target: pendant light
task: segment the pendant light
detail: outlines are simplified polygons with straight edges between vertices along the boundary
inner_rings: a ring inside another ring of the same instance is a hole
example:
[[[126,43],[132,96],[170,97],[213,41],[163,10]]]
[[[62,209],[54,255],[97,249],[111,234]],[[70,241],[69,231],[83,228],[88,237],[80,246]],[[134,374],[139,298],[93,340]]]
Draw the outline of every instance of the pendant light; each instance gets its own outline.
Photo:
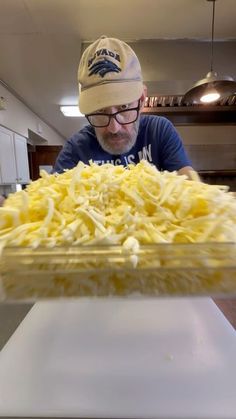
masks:
[[[205,78],[199,81],[184,95],[183,100],[184,103],[197,104],[212,103],[222,98],[227,97],[236,93],[236,83],[233,78],[229,76],[225,76],[219,77],[217,73],[213,71],[214,39],[214,32],[215,10],[215,0],[205,0],[211,2],[212,2],[212,25],[211,48],[211,67]]]

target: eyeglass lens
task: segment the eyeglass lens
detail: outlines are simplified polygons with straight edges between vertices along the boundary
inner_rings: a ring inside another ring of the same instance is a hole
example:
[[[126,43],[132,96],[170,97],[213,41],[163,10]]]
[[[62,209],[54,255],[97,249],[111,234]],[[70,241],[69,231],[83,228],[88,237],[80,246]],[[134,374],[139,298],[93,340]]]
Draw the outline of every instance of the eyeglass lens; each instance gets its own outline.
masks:
[[[104,127],[109,125],[110,121],[111,118],[115,118],[115,119],[119,124],[123,125],[128,124],[133,122],[137,119],[139,110],[139,104],[137,108],[127,109],[117,112],[113,114],[96,114],[88,115],[87,118],[89,120],[90,124],[96,127]]]

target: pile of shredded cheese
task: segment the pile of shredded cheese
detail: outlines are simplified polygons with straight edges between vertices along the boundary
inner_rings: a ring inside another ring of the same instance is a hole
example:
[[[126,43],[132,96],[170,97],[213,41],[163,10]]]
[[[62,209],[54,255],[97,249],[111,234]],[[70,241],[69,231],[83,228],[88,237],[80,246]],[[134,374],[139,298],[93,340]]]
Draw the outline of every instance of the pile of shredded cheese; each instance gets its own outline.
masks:
[[[48,174],[44,171],[41,172],[41,178],[33,182],[24,190],[10,195],[0,210],[0,244],[2,248],[6,246],[29,246],[35,248],[39,246],[51,247],[64,245],[97,244],[122,244],[128,248],[139,244],[162,243],[204,242],[208,241],[227,242],[236,242],[236,201],[226,186],[218,186],[205,184],[194,180],[189,180],[184,176],[178,176],[176,172],[159,172],[154,166],[143,160],[139,164],[126,167],[107,164],[100,166],[93,163],[86,165],[81,162],[73,169],[66,171],[62,174]]]

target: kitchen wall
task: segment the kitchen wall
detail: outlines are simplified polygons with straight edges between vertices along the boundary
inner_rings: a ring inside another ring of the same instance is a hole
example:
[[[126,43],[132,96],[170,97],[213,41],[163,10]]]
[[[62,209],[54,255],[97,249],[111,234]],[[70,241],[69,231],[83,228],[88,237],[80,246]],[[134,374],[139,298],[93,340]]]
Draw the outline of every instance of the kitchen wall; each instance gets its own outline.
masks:
[[[184,144],[189,145],[189,144],[198,145],[207,144],[211,145],[218,144],[236,144],[236,126],[230,125],[199,125],[195,126],[195,125],[188,126],[177,126],[176,128],[182,137]]]
[[[2,85],[0,83],[0,96],[4,97],[6,101],[6,110],[0,110],[0,125],[5,127],[27,138],[29,137],[28,128],[36,134],[39,141],[45,139],[48,141],[48,145],[60,145],[64,144],[64,138],[48,125],[44,122],[17,98]]]
[[[183,94],[187,89],[191,87],[194,82],[205,77],[206,73],[210,70],[210,53],[211,51],[209,42],[181,41],[154,41],[149,40],[145,41],[138,41],[130,44],[138,56],[142,67],[143,77],[148,87],[148,92],[150,95],[167,94]],[[226,42],[214,42],[214,70],[221,74],[226,74],[236,77],[236,41],[228,41]]]
[[[186,149],[193,163],[194,168],[197,170],[235,170],[236,175],[236,125],[222,125],[212,126],[202,125],[200,126],[178,126],[176,127],[182,138]]]

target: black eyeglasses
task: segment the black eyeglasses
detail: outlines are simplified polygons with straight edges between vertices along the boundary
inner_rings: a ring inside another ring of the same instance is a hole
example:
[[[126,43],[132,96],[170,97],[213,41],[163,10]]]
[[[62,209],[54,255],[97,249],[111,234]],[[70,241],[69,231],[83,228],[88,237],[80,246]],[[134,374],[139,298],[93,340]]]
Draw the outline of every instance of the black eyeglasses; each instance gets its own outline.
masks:
[[[125,109],[111,114],[101,113],[97,113],[86,115],[85,115],[90,124],[95,127],[106,127],[110,124],[111,118],[115,118],[116,121],[121,125],[125,125],[130,124],[136,121],[138,117],[140,108],[140,98],[137,106],[138,107]]]

